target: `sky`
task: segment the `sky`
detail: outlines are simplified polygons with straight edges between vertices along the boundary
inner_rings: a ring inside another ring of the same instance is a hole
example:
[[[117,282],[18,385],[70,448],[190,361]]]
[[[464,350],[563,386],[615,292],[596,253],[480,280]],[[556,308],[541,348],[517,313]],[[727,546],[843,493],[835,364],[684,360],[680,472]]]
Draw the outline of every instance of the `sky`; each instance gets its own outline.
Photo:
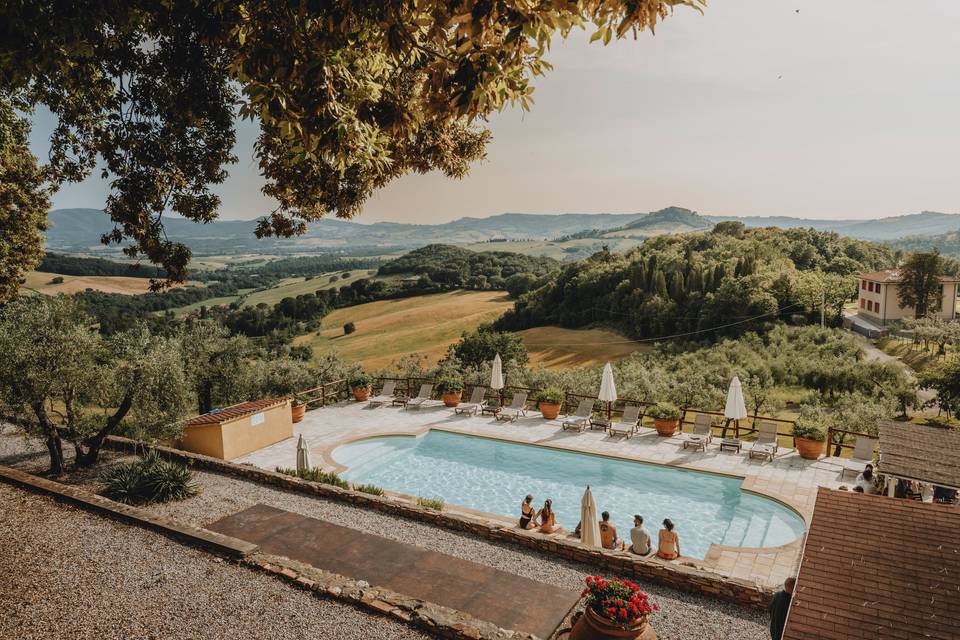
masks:
[[[924,211],[959,212],[960,90],[960,1],[944,0],[905,3],[898,0],[712,0],[703,14],[681,7],[652,33],[610,44],[588,43],[589,32],[577,32],[568,40],[555,43],[548,57],[555,70],[537,81],[532,111],[508,110],[488,122],[494,136],[486,160],[476,163],[467,177],[457,181],[436,173],[403,177],[375,194],[357,221],[442,222],[466,216],[482,217],[504,213],[627,213],[653,211],[673,204],[713,215],[780,215],[817,218],[876,218]],[[241,160],[230,168],[230,179],[218,188],[224,219],[249,219],[268,213],[272,203],[259,193],[261,182],[252,153],[256,125],[240,122],[236,154]],[[55,196],[54,207],[102,207],[108,188],[97,176],[64,188]],[[50,113],[36,113],[32,141],[34,151],[44,158],[52,122]]]

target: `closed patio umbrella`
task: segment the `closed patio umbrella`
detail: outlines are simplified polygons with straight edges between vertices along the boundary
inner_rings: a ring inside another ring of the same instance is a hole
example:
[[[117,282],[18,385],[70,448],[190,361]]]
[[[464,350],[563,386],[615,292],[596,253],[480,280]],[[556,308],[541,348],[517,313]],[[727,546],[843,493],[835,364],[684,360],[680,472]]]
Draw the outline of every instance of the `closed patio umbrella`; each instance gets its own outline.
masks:
[[[607,419],[610,419],[612,403],[617,400],[617,393],[611,364],[607,362],[603,370],[601,385],[598,399],[607,403]]]
[[[601,547],[600,535],[596,504],[592,493],[588,484],[581,502],[581,542],[585,545],[591,547]]]
[[[311,462],[309,446],[302,434],[300,434],[297,445],[296,460],[296,468],[299,475],[310,470],[312,466]]]
[[[724,426],[723,435],[725,438],[727,426],[731,420],[735,421],[738,436],[739,434],[739,420],[747,417],[748,415],[745,405],[741,382],[735,375],[730,384],[725,407],[724,415],[727,420]]]
[[[497,353],[493,361],[490,388],[498,392],[498,396],[500,400],[500,405],[502,405],[502,390],[505,386],[502,371],[502,363],[499,353]]]

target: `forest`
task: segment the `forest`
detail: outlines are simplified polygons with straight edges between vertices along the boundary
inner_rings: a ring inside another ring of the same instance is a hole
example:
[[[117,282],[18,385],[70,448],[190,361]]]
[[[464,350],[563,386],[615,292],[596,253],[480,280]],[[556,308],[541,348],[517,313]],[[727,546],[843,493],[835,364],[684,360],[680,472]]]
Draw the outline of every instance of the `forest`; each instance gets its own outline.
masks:
[[[574,328],[597,324],[608,325],[636,338],[655,338],[700,331],[703,340],[760,329],[779,320],[801,323],[818,316],[825,298],[827,319],[833,326],[840,323],[843,305],[855,295],[855,273],[875,270],[895,264],[894,250],[886,246],[810,229],[745,228],[740,222],[723,222],[709,232],[659,236],[648,239],[639,247],[621,255],[604,250],[583,261],[564,267],[547,284],[520,297],[514,308],[497,323],[498,329],[515,330],[550,324]]]

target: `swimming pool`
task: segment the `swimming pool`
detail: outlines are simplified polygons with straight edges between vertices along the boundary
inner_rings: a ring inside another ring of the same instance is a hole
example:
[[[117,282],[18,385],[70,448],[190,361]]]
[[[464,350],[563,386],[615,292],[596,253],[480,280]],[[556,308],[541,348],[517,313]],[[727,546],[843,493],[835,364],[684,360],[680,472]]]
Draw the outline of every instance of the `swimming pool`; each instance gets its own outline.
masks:
[[[586,485],[592,486],[599,512],[608,509],[621,537],[628,536],[634,514],[641,514],[654,539],[663,519],[670,517],[677,527],[684,555],[703,559],[712,543],[751,547],[779,546],[796,540],[804,532],[804,521],[792,510],[775,501],[740,490],[741,479],[650,464],[433,430],[419,437],[390,436],[376,437],[342,445],[332,452],[333,459],[348,469],[340,476],[353,482],[371,483],[403,494],[443,499],[446,503],[517,518],[521,501],[526,494],[534,494],[537,508],[550,497],[560,525],[571,532],[579,521],[580,501]]]

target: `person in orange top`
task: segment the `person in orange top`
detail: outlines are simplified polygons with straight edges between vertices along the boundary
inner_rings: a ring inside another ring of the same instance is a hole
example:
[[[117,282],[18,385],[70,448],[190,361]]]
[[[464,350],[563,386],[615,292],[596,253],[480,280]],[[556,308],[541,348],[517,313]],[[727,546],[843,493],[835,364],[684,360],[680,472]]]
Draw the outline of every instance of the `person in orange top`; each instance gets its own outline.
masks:
[[[663,524],[664,528],[659,531],[658,538],[659,538],[657,555],[661,558],[669,560],[674,560],[681,555],[678,535],[674,530],[674,523],[669,519],[664,519]]]
[[[613,524],[609,522],[610,516],[609,512],[605,511],[601,515],[601,520],[599,524],[600,538],[602,547],[608,549],[617,549],[621,547],[622,543],[617,536],[617,529]]]
[[[552,510],[552,500],[546,499],[543,507],[538,513],[540,524],[539,530],[541,533],[550,534],[557,532],[560,528],[556,523],[555,513]]]

